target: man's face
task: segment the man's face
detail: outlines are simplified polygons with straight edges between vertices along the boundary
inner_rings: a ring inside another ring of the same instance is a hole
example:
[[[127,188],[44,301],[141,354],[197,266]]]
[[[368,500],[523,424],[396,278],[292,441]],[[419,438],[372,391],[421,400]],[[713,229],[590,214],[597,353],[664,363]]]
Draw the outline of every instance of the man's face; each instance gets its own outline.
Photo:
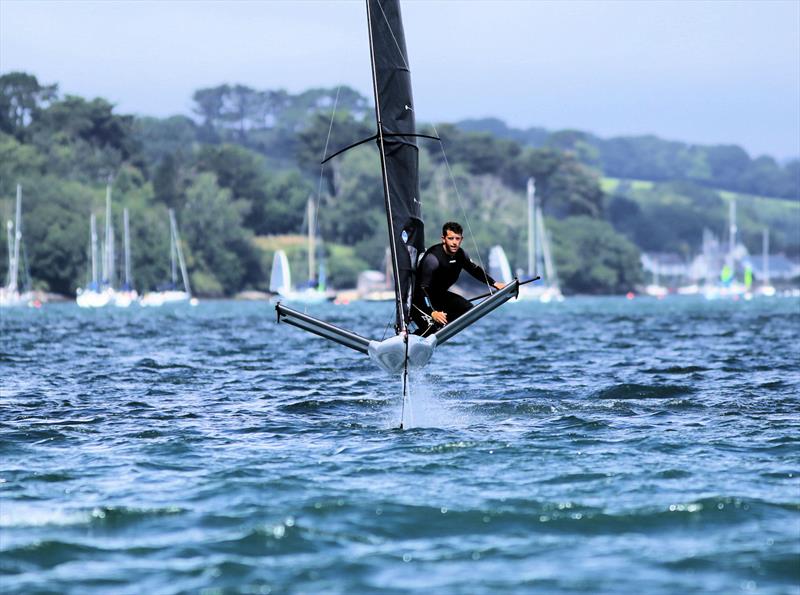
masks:
[[[443,244],[446,253],[452,255],[456,254],[460,247],[463,237],[459,234],[451,230],[447,230],[445,235],[442,236]]]

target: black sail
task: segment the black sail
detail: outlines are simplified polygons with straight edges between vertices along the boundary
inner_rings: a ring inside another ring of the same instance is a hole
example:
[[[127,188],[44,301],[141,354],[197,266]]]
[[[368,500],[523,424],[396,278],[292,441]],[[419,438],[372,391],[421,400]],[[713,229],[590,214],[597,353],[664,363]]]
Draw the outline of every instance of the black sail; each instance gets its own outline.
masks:
[[[424,232],[419,194],[418,165],[418,148],[415,136],[416,132],[410,73],[400,9],[399,0],[367,0],[376,98],[376,113],[379,129],[378,141],[385,177],[384,189],[393,253],[397,297],[402,306],[403,320],[408,320],[416,257],[424,251]]]

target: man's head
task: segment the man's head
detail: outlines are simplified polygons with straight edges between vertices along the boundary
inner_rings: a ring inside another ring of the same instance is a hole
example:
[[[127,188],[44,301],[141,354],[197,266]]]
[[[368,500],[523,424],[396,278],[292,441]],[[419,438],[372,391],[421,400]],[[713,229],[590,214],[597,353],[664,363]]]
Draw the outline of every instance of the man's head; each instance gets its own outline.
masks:
[[[442,241],[444,249],[447,254],[454,255],[459,250],[463,237],[463,230],[460,224],[456,222],[451,221],[444,224],[442,230]]]

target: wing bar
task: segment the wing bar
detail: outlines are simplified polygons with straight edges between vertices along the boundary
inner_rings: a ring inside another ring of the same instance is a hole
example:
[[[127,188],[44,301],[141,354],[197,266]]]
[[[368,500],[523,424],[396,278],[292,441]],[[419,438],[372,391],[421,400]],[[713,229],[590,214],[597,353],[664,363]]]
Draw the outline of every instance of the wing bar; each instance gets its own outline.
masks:
[[[438,345],[443,343],[467,327],[476,322],[483,317],[509,300],[518,296],[519,288],[519,280],[515,278],[512,282],[452,322],[445,325],[442,329],[435,333]]]
[[[354,333],[287,307],[279,302],[276,307],[278,322],[283,322],[302,329],[314,334],[345,346],[364,354],[368,354],[369,340]]]

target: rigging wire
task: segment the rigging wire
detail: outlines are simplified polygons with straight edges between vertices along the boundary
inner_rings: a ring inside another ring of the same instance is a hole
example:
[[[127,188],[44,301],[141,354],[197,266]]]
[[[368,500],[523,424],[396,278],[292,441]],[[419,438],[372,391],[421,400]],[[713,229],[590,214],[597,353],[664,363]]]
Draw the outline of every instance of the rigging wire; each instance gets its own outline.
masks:
[[[383,335],[381,339],[381,341],[385,340],[387,332],[395,318],[394,315],[393,315],[387,324],[384,330]]]
[[[404,57],[403,52],[395,36],[391,26],[385,13],[380,2],[376,2],[376,3],[380,9],[385,22],[399,53],[405,67],[410,73],[410,68]]]
[[[472,230],[461,196],[445,152],[444,145],[434,123],[431,123],[435,136],[439,138],[439,142],[443,157],[464,217],[480,264],[484,271],[488,272],[482,261],[481,252],[476,240],[476,237]],[[389,22],[380,2],[377,2],[387,26],[405,67],[410,72],[410,68],[404,57],[403,52]],[[488,279],[486,285],[491,289]]]
[[[444,144],[440,137],[439,143],[447,170],[448,172],[454,189],[471,238],[481,267],[487,274],[488,272],[482,261],[481,252],[477,242],[476,237],[472,230],[470,222],[459,190],[445,151]],[[436,128],[435,124],[431,123],[435,134],[438,138],[440,136]],[[491,291],[491,286],[486,278],[486,285]]]
[[[315,211],[315,219],[313,223],[313,230],[312,232],[316,237],[319,233],[319,218],[322,191],[322,187],[324,176],[324,162],[320,167],[320,172],[318,184],[318,190],[316,198]],[[341,84],[337,89],[329,124],[329,128],[323,151],[323,162],[326,156],[332,132],[332,129],[338,104],[341,87]],[[313,272],[309,271],[309,278],[312,278]],[[311,221],[308,222],[309,228],[312,224]]]

